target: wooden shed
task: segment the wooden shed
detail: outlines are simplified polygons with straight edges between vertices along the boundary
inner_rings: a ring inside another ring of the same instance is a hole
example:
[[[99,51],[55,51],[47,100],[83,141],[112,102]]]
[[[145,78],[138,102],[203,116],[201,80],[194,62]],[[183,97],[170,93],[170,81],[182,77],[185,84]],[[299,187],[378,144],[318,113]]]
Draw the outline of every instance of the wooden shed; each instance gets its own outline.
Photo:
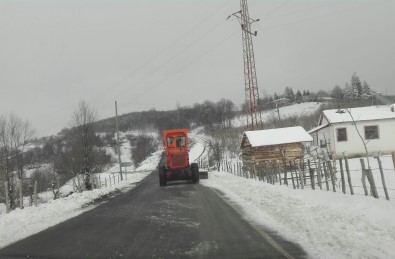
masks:
[[[264,162],[273,161],[283,161],[283,158],[290,160],[300,159],[303,154],[303,144],[307,142],[312,142],[313,139],[302,127],[298,126],[296,127],[290,127],[265,130],[251,131],[247,131],[243,133],[241,144],[242,153],[244,162],[251,163],[254,165]]]

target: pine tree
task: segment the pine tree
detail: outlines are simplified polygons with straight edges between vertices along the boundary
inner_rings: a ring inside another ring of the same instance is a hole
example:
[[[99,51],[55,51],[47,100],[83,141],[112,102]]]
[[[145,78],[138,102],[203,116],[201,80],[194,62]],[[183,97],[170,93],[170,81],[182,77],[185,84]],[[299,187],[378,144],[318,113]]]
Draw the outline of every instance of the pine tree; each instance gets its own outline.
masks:
[[[295,95],[292,88],[290,87],[286,87],[284,93],[284,97],[292,101],[296,100],[295,99]]]
[[[298,90],[296,94],[295,101],[297,102],[301,102],[302,100],[302,93]]]
[[[363,83],[362,95],[362,99],[366,100],[371,98],[375,96],[375,91],[373,91],[369,85],[365,80]]]
[[[344,91],[343,89],[345,99],[352,100],[354,99],[353,92],[351,88],[351,87],[347,81],[345,84]]]
[[[354,98],[352,99],[361,99],[363,92],[363,90],[361,82],[358,76],[354,73],[351,78],[351,87],[352,93]]]

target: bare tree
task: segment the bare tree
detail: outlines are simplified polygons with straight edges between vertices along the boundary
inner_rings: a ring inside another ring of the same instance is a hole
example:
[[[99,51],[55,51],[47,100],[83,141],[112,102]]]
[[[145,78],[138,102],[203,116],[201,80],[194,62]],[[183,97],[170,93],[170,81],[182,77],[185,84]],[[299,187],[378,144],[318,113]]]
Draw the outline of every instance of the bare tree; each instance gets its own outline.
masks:
[[[35,131],[31,126],[30,122],[27,120],[23,121],[20,117],[12,113],[9,117],[9,128],[10,132],[9,134],[11,142],[11,147],[14,153],[14,156],[16,160],[17,172],[19,179],[23,179],[23,174],[24,162],[23,157],[25,150],[26,144],[29,139],[33,138]]]
[[[12,113],[8,117],[4,115],[0,117],[0,142],[2,171],[4,171],[5,179],[8,183],[8,188],[10,200],[10,209],[16,209],[17,199],[15,184],[15,178],[13,172],[16,169],[18,179],[22,182],[24,175],[24,152],[29,139],[33,138],[35,132],[28,120],[23,120],[18,116]]]
[[[84,101],[80,101],[72,116],[72,120],[70,124],[71,128],[72,143],[73,153],[74,155],[73,162],[79,168],[75,169],[79,172],[73,172],[84,175],[85,188],[89,190],[92,189],[91,175],[94,171],[95,167],[94,156],[94,152],[96,136],[95,133],[95,125],[94,123],[97,119],[97,112],[92,108]]]
[[[13,188],[14,186],[13,181],[13,177],[10,177],[10,171],[11,173],[10,164],[10,140],[8,126],[8,120],[6,116],[2,115],[0,118],[0,130],[1,164],[1,170],[3,173],[5,181],[9,184],[5,187],[8,188],[8,189],[10,201],[10,205],[11,209],[15,208],[14,200],[15,202],[14,196],[14,192]]]

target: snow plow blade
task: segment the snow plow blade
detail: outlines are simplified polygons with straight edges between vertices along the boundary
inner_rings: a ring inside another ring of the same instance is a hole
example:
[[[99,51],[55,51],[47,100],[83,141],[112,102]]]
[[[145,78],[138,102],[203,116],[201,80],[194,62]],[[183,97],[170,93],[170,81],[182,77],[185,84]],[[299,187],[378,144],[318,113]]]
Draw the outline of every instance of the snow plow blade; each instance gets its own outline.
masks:
[[[204,171],[199,171],[199,175],[200,179],[208,179],[208,171],[202,170]]]

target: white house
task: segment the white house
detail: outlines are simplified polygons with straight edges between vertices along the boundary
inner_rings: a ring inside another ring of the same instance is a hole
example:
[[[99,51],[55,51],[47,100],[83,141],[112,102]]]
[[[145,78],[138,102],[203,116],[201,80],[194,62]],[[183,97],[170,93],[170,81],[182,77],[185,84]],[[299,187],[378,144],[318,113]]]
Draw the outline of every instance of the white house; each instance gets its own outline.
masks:
[[[389,154],[395,151],[395,104],[392,105],[363,107],[344,109],[323,110],[319,120],[319,126],[309,131],[314,140],[314,144],[319,145],[328,144],[330,149],[336,157],[342,157],[345,155],[350,158],[355,157],[360,157],[366,155],[364,142],[369,154],[373,155],[378,153],[385,154]]]

